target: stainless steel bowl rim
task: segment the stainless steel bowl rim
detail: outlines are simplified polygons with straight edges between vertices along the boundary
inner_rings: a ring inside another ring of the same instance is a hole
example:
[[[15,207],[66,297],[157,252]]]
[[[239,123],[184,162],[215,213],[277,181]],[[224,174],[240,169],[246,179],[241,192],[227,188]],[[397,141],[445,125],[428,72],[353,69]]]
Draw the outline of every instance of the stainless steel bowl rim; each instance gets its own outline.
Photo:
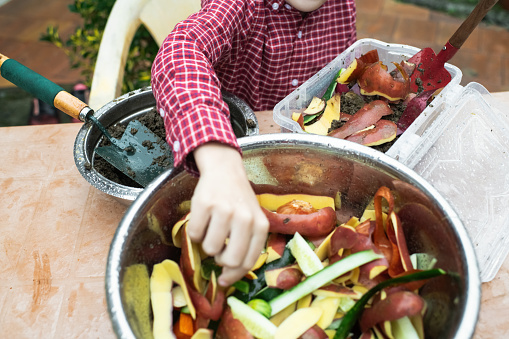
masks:
[[[298,134],[279,133],[244,137],[238,141],[244,151],[276,145],[306,145],[312,148],[328,148],[337,150],[354,157],[360,153],[366,159],[382,165],[384,169],[402,173],[406,178],[411,178],[410,183],[421,190],[429,192],[431,197],[447,216],[464,248],[465,260],[467,264],[466,289],[466,299],[464,316],[454,338],[459,339],[469,338],[473,336],[479,315],[481,296],[481,288],[480,273],[472,243],[463,224],[454,209],[442,195],[430,184],[415,172],[396,160],[376,150],[350,142],[325,136]],[[106,295],[108,307],[114,330],[119,338],[135,338],[126,318],[122,311],[122,303],[120,293],[120,255],[128,235],[130,222],[135,218],[137,213],[160,185],[178,174],[181,170],[173,170],[162,174],[148,186],[145,189],[128,209],[121,221],[112,241],[108,258],[105,279]]]

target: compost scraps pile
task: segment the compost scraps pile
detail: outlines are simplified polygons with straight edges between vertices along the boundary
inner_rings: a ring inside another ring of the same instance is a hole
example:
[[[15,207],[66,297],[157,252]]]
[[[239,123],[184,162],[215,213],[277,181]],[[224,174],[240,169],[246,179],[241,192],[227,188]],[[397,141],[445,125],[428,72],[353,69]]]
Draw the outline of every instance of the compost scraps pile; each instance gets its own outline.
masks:
[[[292,114],[292,119],[297,122],[304,131],[315,134],[324,135],[347,140],[368,146],[377,146],[390,143],[407,128],[424,109],[438,91],[422,91],[422,84],[418,88],[417,93],[412,92],[410,76],[415,72],[420,71],[417,65],[404,61],[400,63],[393,63],[395,67],[390,73],[387,66],[379,59],[378,51],[374,49],[356,59],[345,69],[341,69],[322,97],[314,97],[305,109]]]
[[[200,244],[191,242],[187,234],[188,213],[172,227],[172,243],[182,250],[179,262],[167,259],[154,265],[150,278],[150,288],[152,316],[145,315],[148,329],[155,338],[261,338],[265,339],[330,338],[406,338],[424,338],[423,318],[427,305],[418,290],[433,277],[446,274],[443,270],[432,268],[437,260],[423,253],[409,253],[399,217],[395,211],[394,196],[388,187],[380,187],[360,217],[352,217],[345,223],[338,223],[336,210],[340,207],[339,197],[318,196],[302,194],[261,194],[257,196],[260,204],[270,223],[270,228],[266,246],[252,270],[242,279],[226,289],[218,285],[217,280],[222,268],[203,252]]]

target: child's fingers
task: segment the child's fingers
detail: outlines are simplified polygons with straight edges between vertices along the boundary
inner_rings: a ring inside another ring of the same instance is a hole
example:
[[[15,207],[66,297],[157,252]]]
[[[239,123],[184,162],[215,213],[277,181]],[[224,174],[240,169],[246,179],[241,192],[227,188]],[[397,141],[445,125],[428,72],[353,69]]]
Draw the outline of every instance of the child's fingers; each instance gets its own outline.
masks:
[[[229,234],[230,230],[230,225],[232,217],[230,210],[225,207],[219,206],[214,209],[204,238],[202,244],[202,248],[206,254],[210,256],[214,256],[220,253],[224,249],[225,245],[225,241]]]
[[[208,193],[207,182],[202,182],[200,179],[191,200],[191,212],[190,219],[188,223],[188,234],[193,242],[202,242],[206,234],[212,215],[214,208]]]
[[[252,236],[252,230],[253,218],[250,214],[237,212],[231,220],[230,229],[230,235],[228,244],[225,249],[220,255],[220,259],[226,266],[233,267],[241,266],[244,261],[249,248]]]
[[[193,211],[190,216],[187,226],[188,230],[188,234],[193,242],[201,242],[205,236],[210,217],[208,210],[198,207],[200,206],[193,205],[192,210]]]
[[[243,278],[243,277],[246,273],[245,269],[241,267],[232,268],[230,267],[224,266],[226,267],[223,267],[222,273],[218,280],[219,284],[224,287],[230,286],[237,281]]]
[[[216,257],[227,270],[227,274],[222,276],[219,283],[229,285],[237,280],[230,281],[234,278],[240,279],[252,268],[259,256],[265,246],[268,229],[268,222],[264,215],[255,212],[254,215],[258,217],[250,221],[239,219],[232,225],[233,229],[230,235],[230,240],[224,251]]]

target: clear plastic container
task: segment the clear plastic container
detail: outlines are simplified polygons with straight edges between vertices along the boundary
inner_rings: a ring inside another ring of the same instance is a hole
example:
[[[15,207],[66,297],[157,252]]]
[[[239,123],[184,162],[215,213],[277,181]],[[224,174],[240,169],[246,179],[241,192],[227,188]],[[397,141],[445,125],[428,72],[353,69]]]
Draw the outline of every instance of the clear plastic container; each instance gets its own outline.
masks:
[[[483,86],[477,83],[469,83],[466,87],[457,86],[447,99],[429,107],[427,116],[420,116],[406,132],[396,141],[407,147],[392,148],[386,153],[414,170],[430,183],[453,205],[465,226],[474,246],[481,272],[481,281],[486,282],[494,278],[509,252],[509,118],[501,109],[501,104],[495,100]]]
[[[292,120],[291,116],[294,111],[307,107],[313,97],[316,96],[321,97],[341,68],[346,68],[355,59],[373,49],[377,49],[380,60],[392,70],[394,67],[391,62],[400,62],[408,59],[421,50],[412,46],[397,44],[392,44],[373,39],[361,39],[352,45],[321,70],[276,105],[273,111],[273,120],[280,126],[282,132],[292,132],[305,133],[297,122]],[[455,66],[446,63],[445,67],[451,75],[451,81],[435,99],[445,97],[451,88],[459,85],[462,77],[462,72]]]
[[[390,148],[386,153],[414,170],[433,185],[453,206],[462,220],[473,243],[481,271],[481,281],[486,282],[492,280],[495,276],[509,253],[509,117],[504,113],[507,109],[494,99],[484,87],[477,83],[471,83],[464,87],[460,85],[462,74],[458,68],[446,63],[445,68],[451,73],[452,80]],[[361,39],[274,107],[274,121],[281,126],[281,132],[305,133],[296,122],[291,119],[291,115],[294,111],[307,107],[313,96],[321,96],[340,69],[347,67],[354,58],[376,48],[382,61],[388,66],[392,61],[399,62],[415,54],[419,49],[411,46],[386,43],[371,39]]]

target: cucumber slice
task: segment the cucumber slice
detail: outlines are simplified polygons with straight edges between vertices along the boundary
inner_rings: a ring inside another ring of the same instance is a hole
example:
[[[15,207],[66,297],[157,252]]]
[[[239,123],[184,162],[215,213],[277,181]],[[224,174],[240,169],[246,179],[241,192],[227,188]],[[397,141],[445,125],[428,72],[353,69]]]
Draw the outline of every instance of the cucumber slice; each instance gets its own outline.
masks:
[[[382,257],[382,255],[380,255],[371,250],[354,253],[324,268],[292,288],[284,292],[280,295],[269,302],[272,309],[272,315],[274,315],[282,310],[289,305],[317,289],[327,284],[338,277],[350,271],[355,268]]]
[[[391,324],[394,337],[400,339],[420,339],[420,338],[417,332],[411,322],[409,318],[410,317],[404,317],[391,322]]]
[[[337,330],[337,327],[338,329],[343,319],[341,318],[339,319],[337,319],[332,322],[327,328],[327,330],[335,330],[333,331]]]
[[[274,338],[277,327],[268,319],[241,301],[231,295],[227,300],[227,302],[231,309],[234,318],[239,320],[252,335],[257,338],[264,339],[270,339]]]
[[[319,114],[308,115],[304,116],[304,125],[306,125],[310,124],[316,120],[322,113],[317,113]]]
[[[328,87],[322,98],[324,101],[328,101],[334,94],[337,84],[337,79],[345,69],[344,70],[343,68],[338,71],[337,75],[332,81]]]
[[[338,82],[337,84],[337,79],[345,69],[344,70],[343,68],[338,71],[337,75],[332,81],[326,90],[323,96],[322,95],[322,100],[326,102],[332,98],[335,92]],[[316,119],[323,113],[323,110],[316,114],[308,114],[304,116],[304,124],[307,125],[312,123]]]
[[[346,313],[347,312],[355,305],[356,301],[349,297],[345,297],[347,296],[340,298],[339,308],[340,308],[342,312]]]
[[[253,299],[249,301],[247,305],[251,307],[253,309],[267,318],[269,318],[271,314],[271,310],[270,306],[268,302],[262,299]]]
[[[316,248],[316,247],[313,243],[312,241],[306,239],[306,242],[310,248],[314,251]]]
[[[296,232],[293,238],[289,241],[287,245],[302,271],[306,276],[310,276],[323,269],[323,265],[320,260],[316,254],[303,237],[297,232]]]

